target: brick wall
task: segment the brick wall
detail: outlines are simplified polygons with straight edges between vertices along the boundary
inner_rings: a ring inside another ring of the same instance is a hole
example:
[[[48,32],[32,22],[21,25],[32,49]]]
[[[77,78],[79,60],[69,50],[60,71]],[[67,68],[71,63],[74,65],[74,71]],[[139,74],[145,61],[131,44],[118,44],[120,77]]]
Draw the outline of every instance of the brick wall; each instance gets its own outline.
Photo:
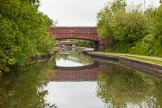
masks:
[[[73,38],[76,39],[84,39],[88,40],[99,41],[98,33],[97,32],[97,28],[95,27],[51,27],[53,28],[49,28],[49,33],[54,35],[52,36],[57,39]]]

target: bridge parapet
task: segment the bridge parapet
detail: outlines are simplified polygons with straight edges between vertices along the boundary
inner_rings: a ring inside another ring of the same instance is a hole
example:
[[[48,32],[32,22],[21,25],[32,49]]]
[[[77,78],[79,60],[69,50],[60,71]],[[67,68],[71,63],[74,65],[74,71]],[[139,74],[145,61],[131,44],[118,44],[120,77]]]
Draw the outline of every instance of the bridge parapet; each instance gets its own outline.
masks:
[[[97,32],[97,28],[95,27],[51,27],[53,28],[49,28],[49,33],[52,34],[53,34],[54,38],[59,39],[64,39],[68,38],[75,39],[82,39],[94,41],[99,41],[98,33]]]

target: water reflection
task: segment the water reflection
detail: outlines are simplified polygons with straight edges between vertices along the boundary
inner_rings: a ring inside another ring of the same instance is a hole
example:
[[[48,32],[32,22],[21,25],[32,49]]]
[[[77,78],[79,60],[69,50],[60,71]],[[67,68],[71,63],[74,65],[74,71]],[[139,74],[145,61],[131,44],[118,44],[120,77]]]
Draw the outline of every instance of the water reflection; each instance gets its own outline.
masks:
[[[83,54],[79,52],[76,52],[69,55],[70,54],[61,54],[57,55],[56,59],[55,74],[56,77],[52,77],[48,80],[53,81],[96,81],[97,75],[99,71],[99,67],[98,62],[94,62],[92,58],[88,56],[86,56]]]
[[[47,89],[49,93],[50,94],[46,96],[46,101],[47,99],[49,103],[57,103],[55,104],[59,107],[57,108],[104,108],[104,104],[102,103],[101,99],[97,98],[96,95],[96,89],[97,83],[95,82],[84,81],[80,82],[52,82],[48,83],[48,84],[45,88],[46,91]]]
[[[47,95],[47,90],[42,89],[47,85],[47,82],[43,81],[44,82],[40,81],[40,78],[44,79],[48,79],[46,78],[50,72],[51,68],[55,63],[53,62],[45,62],[43,63],[34,64],[32,65],[15,69],[8,73],[6,73],[0,77],[0,108],[48,108],[46,107],[56,108],[54,104],[48,104],[44,98],[45,95]]]
[[[93,64],[83,66],[75,67],[61,67],[55,66],[55,77],[50,77],[50,79],[48,80],[53,81],[96,81],[99,71],[99,66],[98,62],[94,62]]]
[[[107,108],[126,108],[124,107],[130,108],[134,107],[133,108],[137,107],[138,108],[160,108],[162,105],[162,96],[161,92],[162,88],[162,81],[160,81],[145,75],[139,72],[136,72],[121,66],[113,64],[108,63],[105,68],[101,70],[97,80],[97,96],[102,99],[105,104]]]
[[[55,66],[55,61],[50,61],[39,63],[34,64],[24,67],[16,69],[10,72],[0,76],[0,108],[62,108],[123,108],[158,108],[162,107],[162,93],[161,95],[162,87],[162,81],[156,79],[148,76],[140,72],[137,72],[119,65],[108,62],[108,63],[99,60],[95,60],[82,54],[78,53],[75,53],[71,55],[57,55],[56,64],[62,60],[60,65]],[[75,67],[73,64],[68,63],[68,66],[65,67],[64,60],[72,62],[75,64],[83,64]]]
[[[94,60],[90,59],[85,62],[87,58],[86,56],[78,54],[74,54],[72,55],[57,55],[59,61],[62,57],[64,60],[75,61],[74,63],[79,63],[83,64],[82,66],[74,67],[70,65],[66,67],[61,67],[62,63],[58,66],[55,67],[55,77],[50,77],[49,81],[55,81],[50,83],[44,88],[49,91],[49,95],[46,96],[46,100],[50,103],[56,102],[56,105],[60,108],[90,108],[88,107],[97,108],[152,108],[160,108],[162,105],[161,100],[162,102],[162,96],[161,92],[162,88],[162,81],[156,79],[146,75],[140,72],[137,72],[119,65],[108,62],[108,63],[98,60]],[[70,56],[75,59],[69,59]],[[94,82],[88,82],[92,80]],[[82,58],[84,59],[82,63]],[[86,100],[85,102],[81,100]],[[92,86],[89,85],[94,85]]]
[[[56,58],[56,66],[67,67],[75,67],[82,66],[86,65],[93,64],[93,59],[88,56],[86,56],[83,54],[79,52],[74,52],[69,55],[70,54],[58,54]]]
[[[99,70],[99,66],[98,62],[93,61],[93,59],[78,52],[70,55],[63,54],[59,55],[57,55],[56,62],[57,65],[55,67],[55,77],[50,77],[50,81],[45,88],[45,90],[48,90],[49,95],[47,95],[45,99],[50,103],[57,103],[55,104],[59,107],[57,108],[102,108],[105,106],[104,105],[101,100],[96,95],[96,89],[97,85],[96,81]],[[83,65],[78,65],[78,63],[81,64]],[[68,64],[67,63],[66,65],[67,61],[69,61]],[[61,62],[60,64],[57,62]]]

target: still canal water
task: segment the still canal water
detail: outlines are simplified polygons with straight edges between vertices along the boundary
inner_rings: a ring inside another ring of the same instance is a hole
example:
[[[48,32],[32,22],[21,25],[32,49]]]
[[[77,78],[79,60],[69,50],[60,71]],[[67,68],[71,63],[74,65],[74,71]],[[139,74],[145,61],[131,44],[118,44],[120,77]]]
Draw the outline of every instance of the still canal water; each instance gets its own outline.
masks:
[[[44,62],[30,65],[21,68],[17,68],[5,74],[0,76],[0,108],[158,108],[162,107],[162,81],[159,80],[146,75],[140,72],[134,71],[132,70],[111,62],[100,60],[94,59],[77,52],[72,54],[63,54],[57,55],[55,59],[48,60]]]

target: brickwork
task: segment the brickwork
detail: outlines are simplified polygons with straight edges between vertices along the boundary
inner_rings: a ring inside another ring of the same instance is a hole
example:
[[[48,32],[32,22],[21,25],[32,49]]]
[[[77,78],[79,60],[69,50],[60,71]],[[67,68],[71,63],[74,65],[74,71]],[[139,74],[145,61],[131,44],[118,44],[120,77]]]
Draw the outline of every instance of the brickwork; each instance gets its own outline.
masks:
[[[88,27],[84,26],[86,27],[52,27],[48,29],[50,30],[48,30],[51,35],[51,38],[55,38],[56,40],[59,39],[80,39],[92,41],[94,42],[94,50],[99,50],[104,49],[105,44],[103,40],[100,40],[97,32],[97,28],[95,27]]]
[[[65,45],[75,45],[76,43],[75,42],[65,41],[60,41],[56,42],[57,47],[58,46]]]
[[[99,41],[98,35],[97,32],[96,27],[51,27],[53,28],[49,28],[49,33],[52,34],[53,37],[57,39],[64,39],[68,38],[75,39],[82,39],[95,41]]]
[[[56,70],[56,78],[55,78],[52,80],[59,81],[94,81],[98,78],[97,77],[99,70],[99,68],[92,68],[94,69],[90,69],[78,70],[79,71],[75,70],[64,71],[62,70]]]

